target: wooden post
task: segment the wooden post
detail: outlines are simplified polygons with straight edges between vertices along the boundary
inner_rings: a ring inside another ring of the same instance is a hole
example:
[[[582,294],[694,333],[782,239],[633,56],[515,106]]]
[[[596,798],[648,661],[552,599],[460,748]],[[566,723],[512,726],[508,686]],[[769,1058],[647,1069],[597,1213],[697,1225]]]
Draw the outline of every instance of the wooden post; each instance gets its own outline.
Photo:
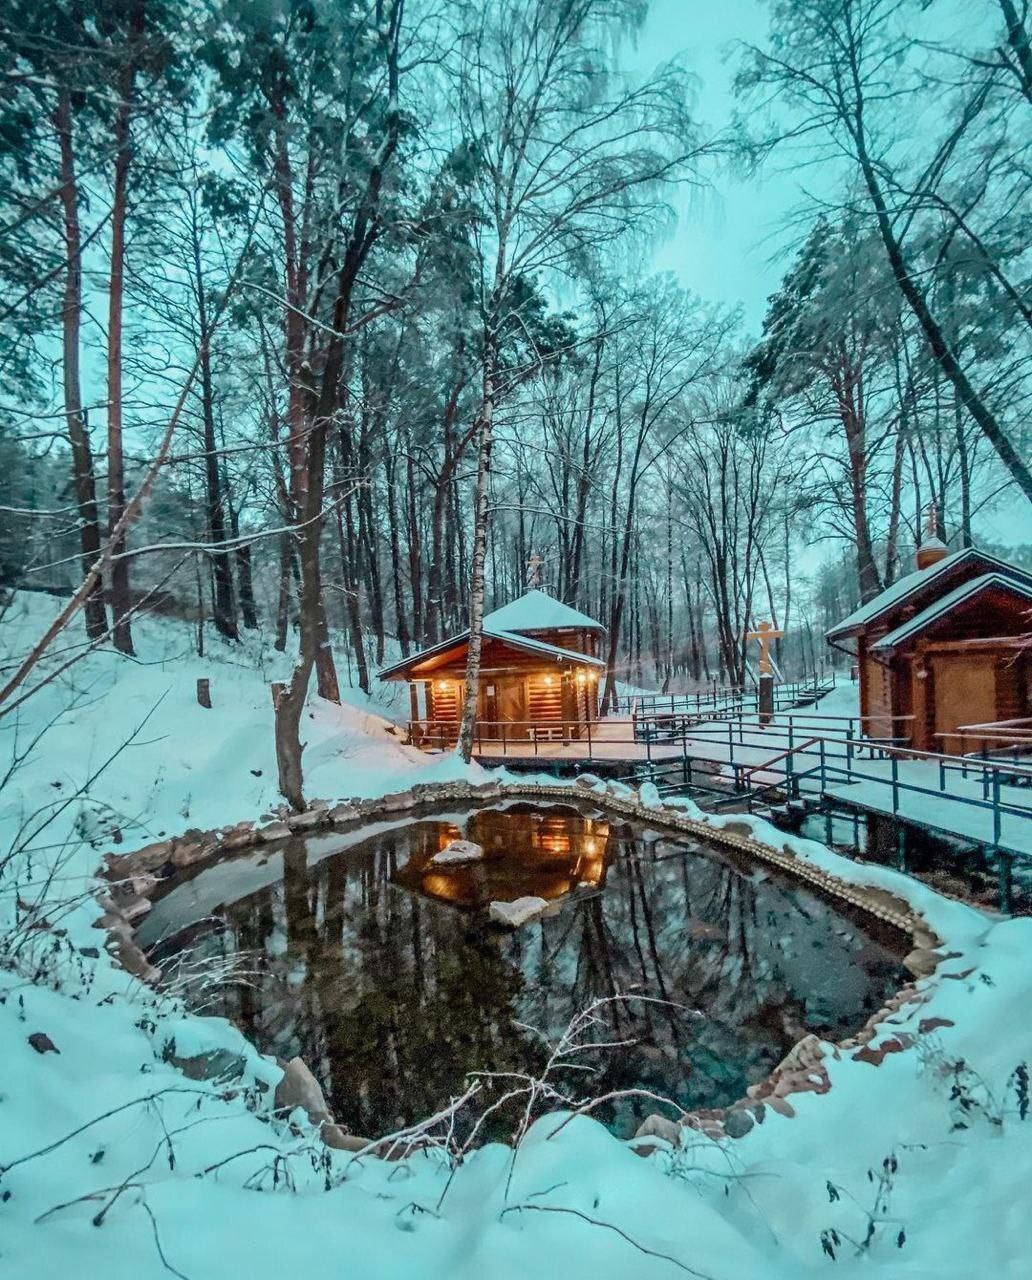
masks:
[[[207,709],[212,707],[209,678],[198,678],[196,684],[196,695],[199,705]]]
[[[774,712],[774,678],[772,673],[764,673],[759,676],[758,685],[758,700],[759,722],[762,726],[772,723]]]
[[[1012,914],[1012,869],[1013,859],[1010,854],[998,849],[995,852],[996,856],[999,899],[999,908],[1002,913],[1008,915]]]

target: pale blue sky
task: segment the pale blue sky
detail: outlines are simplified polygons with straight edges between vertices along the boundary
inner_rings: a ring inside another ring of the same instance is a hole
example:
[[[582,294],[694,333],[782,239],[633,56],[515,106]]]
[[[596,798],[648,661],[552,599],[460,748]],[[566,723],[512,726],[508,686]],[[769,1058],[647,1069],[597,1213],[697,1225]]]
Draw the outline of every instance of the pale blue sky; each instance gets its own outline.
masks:
[[[803,197],[802,182],[815,180],[812,169],[792,176],[771,168],[758,180],[738,180],[729,173],[711,170],[709,188],[684,197],[676,230],[656,251],[655,266],[672,271],[703,298],[742,306],[749,329],[756,330],[762,320],[767,296],[776,288],[790,252],[777,253],[790,237],[781,229],[785,218]],[[634,54],[636,66],[643,71],[680,54],[698,80],[698,115],[710,133],[723,127],[730,120],[735,104],[731,89],[735,58],[729,55],[735,40],[762,40],[768,21],[769,8],[758,0],[655,0]]]

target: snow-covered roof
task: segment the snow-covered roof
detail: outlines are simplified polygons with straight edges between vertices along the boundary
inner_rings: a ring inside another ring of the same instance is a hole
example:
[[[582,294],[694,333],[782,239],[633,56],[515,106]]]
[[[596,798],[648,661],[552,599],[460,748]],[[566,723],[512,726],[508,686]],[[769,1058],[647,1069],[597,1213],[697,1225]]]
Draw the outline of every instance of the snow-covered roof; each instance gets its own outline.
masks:
[[[1028,580],[1030,576],[1023,570],[985,552],[970,547],[950,554],[927,568],[915,571],[899,579],[826,632],[826,639],[831,640],[845,636],[854,630],[864,626],[917,592],[923,592],[925,588],[967,561],[978,559],[993,569],[1011,576]]]
[[[998,587],[1011,590],[1032,601],[1032,582],[1013,578],[998,572],[981,575],[962,584],[934,602],[872,645],[872,650],[890,650],[916,635],[957,606],[980,593],[988,587]]]
[[[598,631],[605,631],[605,627],[595,620],[539,589],[531,589],[516,599],[486,615],[484,619],[484,626],[511,632],[523,633],[566,628],[588,629]]]
[[[604,668],[605,662],[601,659],[576,651],[550,644],[534,637],[507,630],[490,623],[491,614],[483,622],[483,633],[485,637],[497,640],[521,650],[546,655],[561,661],[567,661],[594,668]],[[421,663],[466,643],[469,638],[469,629],[418,652],[380,671],[379,679],[390,679],[397,675],[401,675]]]

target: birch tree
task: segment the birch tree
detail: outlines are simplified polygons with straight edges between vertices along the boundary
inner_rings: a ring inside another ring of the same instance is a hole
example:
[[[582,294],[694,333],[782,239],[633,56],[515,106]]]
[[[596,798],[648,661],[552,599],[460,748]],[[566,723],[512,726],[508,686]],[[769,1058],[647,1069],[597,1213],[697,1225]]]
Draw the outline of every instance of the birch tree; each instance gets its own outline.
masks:
[[[609,43],[634,26],[640,6],[622,0],[487,0],[478,19],[460,41],[452,67],[460,129],[476,153],[475,193],[479,219],[474,232],[477,266],[478,368],[469,607],[469,645],[458,749],[465,761],[472,755],[481,657],[495,417],[524,368],[505,368],[505,345],[527,329],[521,310],[530,297],[532,280],[573,275],[601,249],[654,216],[662,185],[689,173],[701,150],[685,106],[687,85],[674,68],[637,84],[623,84],[615,72]],[[543,358],[531,339],[527,360]]]

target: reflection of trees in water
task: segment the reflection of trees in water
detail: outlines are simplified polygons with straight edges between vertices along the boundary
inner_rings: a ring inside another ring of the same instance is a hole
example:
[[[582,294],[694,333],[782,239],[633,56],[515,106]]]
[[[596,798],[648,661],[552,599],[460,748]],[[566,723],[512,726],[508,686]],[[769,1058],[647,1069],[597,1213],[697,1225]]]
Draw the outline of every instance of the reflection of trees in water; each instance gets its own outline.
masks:
[[[500,1071],[537,1069],[544,1057],[512,1024],[510,1011],[517,1001],[523,978],[504,956],[498,937],[474,917],[430,907],[417,896],[398,891],[391,882],[400,849],[393,839],[382,841],[373,857],[329,859],[308,871],[302,850],[284,859],[284,883],[231,906],[227,921],[241,946],[245,937],[263,946],[278,928],[286,935],[282,955],[271,954],[258,999],[262,1012],[248,1027],[260,1044],[305,1057],[322,1082],[334,1113],[358,1132],[383,1132],[406,1120],[435,1111],[473,1069]],[[406,832],[400,851],[406,856],[411,846]]]
[[[546,1053],[540,1041],[513,1024],[524,1022],[555,1041],[576,1012],[599,996],[651,997],[616,1001],[605,1008],[612,1040],[634,1040],[634,1045],[590,1058],[596,1076],[565,1078],[572,1091],[593,1094],[637,1086],[673,1097],[684,1106],[720,1105],[731,1100],[782,1057],[807,1023],[819,1026],[830,1010],[843,1028],[862,1022],[864,1010],[893,984],[898,970],[841,917],[797,888],[666,841],[644,838],[629,826],[612,829],[605,890],[569,902],[554,916],[508,936],[489,929],[482,917],[457,911],[397,887],[395,874],[410,858],[425,861],[441,846],[440,824],[425,821],[309,867],[301,843],[285,853],[283,882],[230,906],[224,914],[233,945],[265,955],[254,989],[229,989],[226,1009],[264,1049],[304,1056],[323,1083],[335,1114],[358,1132],[381,1132],[436,1110],[460,1089],[467,1071],[538,1071]],[[625,1104],[617,1118],[622,1125],[655,1106]]]

